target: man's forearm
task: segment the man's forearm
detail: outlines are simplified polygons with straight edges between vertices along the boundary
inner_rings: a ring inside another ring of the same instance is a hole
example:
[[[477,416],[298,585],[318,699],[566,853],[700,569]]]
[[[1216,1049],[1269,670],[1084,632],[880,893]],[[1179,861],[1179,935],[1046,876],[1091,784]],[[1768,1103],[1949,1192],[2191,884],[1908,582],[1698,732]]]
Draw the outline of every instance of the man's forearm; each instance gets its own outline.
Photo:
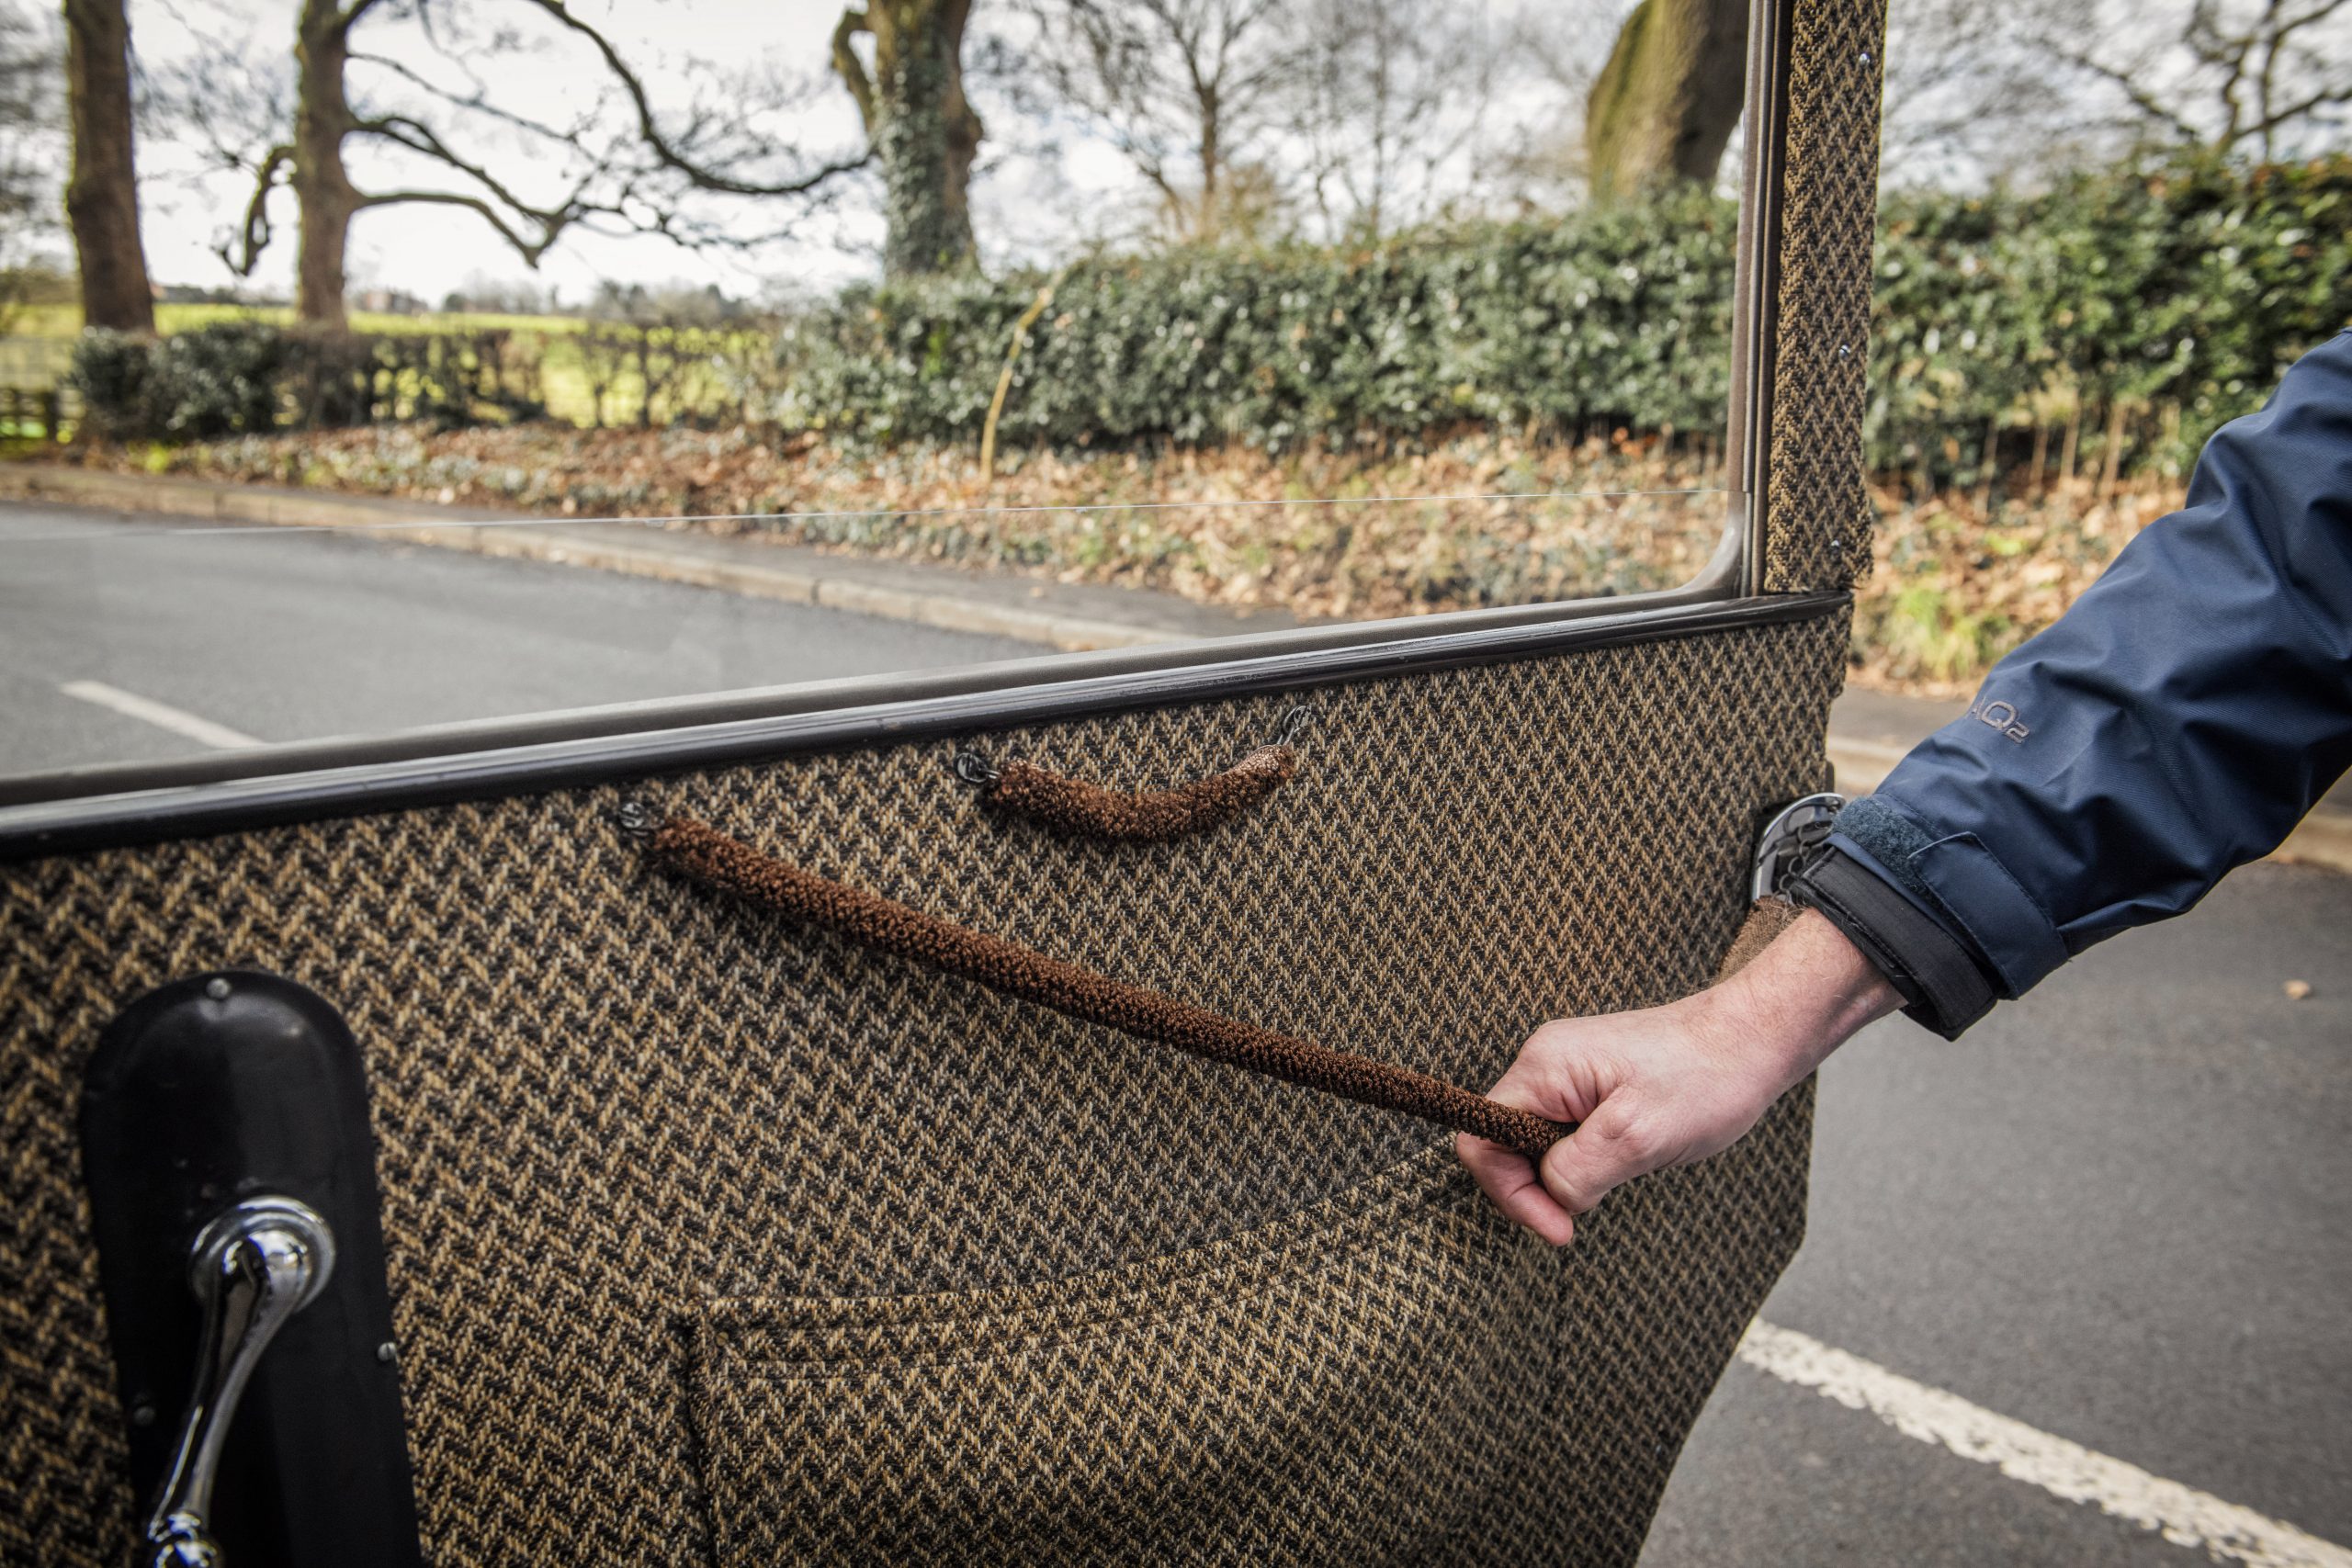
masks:
[[[1710,1016],[1734,1037],[1774,1056],[1782,1089],[1799,1080],[1861,1027],[1899,1009],[1903,996],[1867,955],[1815,909],[1804,910],[1755,961],[1703,996]]]
[[[1792,873],[1783,890],[1795,903],[1824,917],[1894,986],[1910,1017],[1948,1038],[1955,1038],[1992,1008],[1997,997],[1983,956],[1849,840],[1837,836]]]

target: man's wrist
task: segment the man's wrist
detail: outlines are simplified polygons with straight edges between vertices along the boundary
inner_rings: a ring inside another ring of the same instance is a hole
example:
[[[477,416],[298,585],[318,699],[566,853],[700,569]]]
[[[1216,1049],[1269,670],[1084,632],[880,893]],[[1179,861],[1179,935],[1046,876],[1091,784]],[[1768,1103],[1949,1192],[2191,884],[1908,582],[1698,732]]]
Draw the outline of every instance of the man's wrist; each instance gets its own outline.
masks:
[[[1866,954],[1816,910],[1806,909],[1760,955],[1707,995],[1708,1007],[1726,1038],[1743,1052],[1765,1051],[1787,1085],[1800,1079],[1860,1028],[1899,1009],[1903,997]]]
[[[1993,976],[1974,949],[1859,848],[1850,850],[1836,838],[1795,868],[1783,890],[1797,905],[1818,912],[1887,976],[1903,998],[1906,1014],[1949,1039],[1955,1038],[1989,1010],[1997,998]]]

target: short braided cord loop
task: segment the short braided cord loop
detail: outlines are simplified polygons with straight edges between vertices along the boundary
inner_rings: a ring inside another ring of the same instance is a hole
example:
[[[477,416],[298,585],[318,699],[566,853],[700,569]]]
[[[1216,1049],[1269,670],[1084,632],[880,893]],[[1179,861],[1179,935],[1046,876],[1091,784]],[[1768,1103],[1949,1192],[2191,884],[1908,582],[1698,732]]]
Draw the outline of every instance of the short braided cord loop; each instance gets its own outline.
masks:
[[[688,818],[672,818],[651,835],[648,848],[662,862],[695,880],[798,920],[825,928],[875,951],[897,955],[1081,1021],[1364,1104],[1396,1111],[1499,1144],[1536,1159],[1573,1129],[1402,1066],[1329,1048],[1215,1013],[809,873]]]
[[[1023,761],[1009,761],[984,790],[983,798],[989,807],[1035,822],[1051,831],[1069,836],[1134,842],[1159,842],[1200,833],[1237,818],[1295,777],[1300,763],[1299,752],[1286,744],[1261,747],[1221,773],[1161,791],[1121,792],[1051,772]]]

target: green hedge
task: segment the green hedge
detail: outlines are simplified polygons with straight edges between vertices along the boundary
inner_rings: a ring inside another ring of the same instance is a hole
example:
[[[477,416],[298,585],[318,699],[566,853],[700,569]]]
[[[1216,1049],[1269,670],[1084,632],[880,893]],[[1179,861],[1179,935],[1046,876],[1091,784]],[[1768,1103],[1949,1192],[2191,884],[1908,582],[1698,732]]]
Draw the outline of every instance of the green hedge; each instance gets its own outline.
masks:
[[[1250,442],[1272,447],[1416,432],[1463,422],[1702,429],[1719,422],[1726,395],[1736,206],[1689,193],[1647,205],[1588,209],[1547,221],[1426,231],[1367,249],[1190,250],[1087,261],[1069,269],[1023,351],[999,433],[1002,443]],[[857,289],[787,324],[779,338],[780,423],[876,440],[956,441],[978,437],[1019,319],[1045,280],[1023,276]]]
[[[154,340],[105,329],[90,329],[76,343],[64,384],[81,397],[85,429],[119,439],[201,440],[275,427],[279,403],[277,382],[285,368],[287,333],[262,323],[230,322]]]
[[[1650,205],[1589,209],[1555,219],[1419,232],[1373,248],[1192,251],[1083,262],[1069,271],[1018,359],[999,439],[1064,444],[1239,439],[1272,447],[1419,435],[1466,421],[1554,429],[1719,430],[1725,400],[1736,213],[1732,203],[1688,194]],[[1899,194],[1883,212],[1869,432],[1871,464],[1946,481],[1981,473],[1988,435],[2008,462],[2029,451],[2030,429],[2077,423],[2082,459],[2099,457],[2112,406],[2132,460],[2179,463],[2216,424],[2257,402],[2290,359],[2352,320],[2352,158],[2290,166],[2160,165],[2085,174],[2038,194]],[[1045,279],[1023,276],[857,289],[789,324],[778,343],[780,423],[875,440],[970,441],[978,438],[1017,321]]]
[[[1025,341],[999,433],[1003,446],[1246,442],[1271,448],[1419,438],[1465,423],[1574,434],[1615,429],[1718,433],[1725,408],[1736,212],[1730,202],[1688,192],[1652,203],[1593,208],[1555,219],[1421,231],[1373,247],[1185,250],[1075,264]],[[1883,210],[1867,436],[1871,466],[1931,485],[1980,480],[2039,450],[2048,462],[2179,468],[2215,425],[2258,402],[2291,358],[2352,321],[2352,156],[2294,165],[2163,164],[2084,174],[2039,193],[1899,194]],[[235,321],[151,343],[93,332],[80,343],[73,373],[96,430],[119,436],[177,441],[285,427],[421,418],[445,424],[528,417],[542,408],[538,343],[497,332],[326,338]],[[782,427],[876,443],[977,441],[1017,326],[1046,279],[1025,275],[853,289],[782,324],[769,371],[729,391],[729,407],[762,407]]]
[[[2214,163],[2176,164],[2075,176],[2045,192],[1962,198],[1932,194],[1898,195],[1883,206],[1878,253],[1868,435],[1874,467],[1950,468],[1954,452],[1973,462],[1995,428],[2008,460],[2023,456],[2032,428],[2082,421],[2084,450],[2095,450],[2110,412],[2126,435],[2125,462],[2183,468],[2215,427],[2257,406],[2294,358],[2352,322],[2352,156],[2250,169]]]
[[[65,383],[80,394],[89,432],[117,440],[195,441],[295,426],[329,427],[418,419],[444,426],[541,416],[537,347],[503,332],[330,336],[299,332],[259,321],[225,321],[153,340],[95,328],[77,340]]]

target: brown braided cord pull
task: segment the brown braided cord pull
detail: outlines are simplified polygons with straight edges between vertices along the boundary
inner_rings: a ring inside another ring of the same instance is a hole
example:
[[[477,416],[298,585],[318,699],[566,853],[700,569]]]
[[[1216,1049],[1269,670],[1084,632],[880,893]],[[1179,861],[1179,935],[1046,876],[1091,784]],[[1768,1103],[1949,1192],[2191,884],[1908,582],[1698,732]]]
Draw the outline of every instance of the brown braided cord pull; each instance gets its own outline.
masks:
[[[639,807],[636,817],[656,858],[690,877],[792,918],[832,931],[866,947],[911,960],[1084,1021],[1365,1104],[1394,1110],[1500,1144],[1536,1158],[1573,1129],[1401,1066],[1326,1047],[1204,1010],[802,870],[689,818],[673,818],[655,828]]]
[[[1298,772],[1299,753],[1291,746],[1278,743],[1259,748],[1223,772],[1164,790],[1136,792],[1115,791],[1018,760],[975,773],[968,765],[978,761],[967,753],[958,759],[958,773],[979,779],[983,801],[994,809],[1029,819],[1058,834],[1130,842],[1159,842],[1200,833],[1236,818],[1287,783]]]

